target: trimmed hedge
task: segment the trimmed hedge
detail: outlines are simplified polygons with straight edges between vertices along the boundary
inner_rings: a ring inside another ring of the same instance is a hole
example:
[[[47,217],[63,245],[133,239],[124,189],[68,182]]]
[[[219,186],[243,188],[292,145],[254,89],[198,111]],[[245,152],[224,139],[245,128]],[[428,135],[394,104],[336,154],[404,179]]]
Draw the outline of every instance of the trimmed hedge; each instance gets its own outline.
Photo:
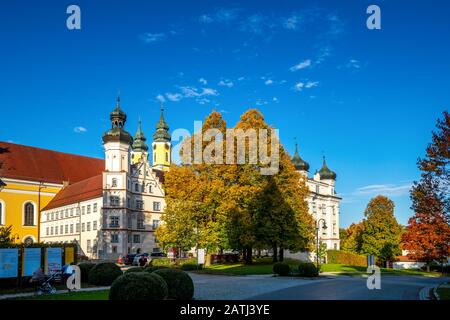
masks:
[[[288,276],[290,273],[290,266],[286,263],[280,262],[278,262],[273,265],[273,272],[281,276]]]
[[[319,276],[319,271],[316,266],[312,263],[300,263],[298,267],[299,276],[304,277],[315,277]]]
[[[202,269],[202,265],[198,265],[197,263],[185,263],[181,265],[181,269],[185,271],[200,270]]]
[[[156,274],[144,272],[130,272],[132,273],[125,274],[117,278],[112,284],[109,294],[109,300],[162,300],[166,298],[168,294],[168,288],[166,283],[162,277]]]
[[[114,263],[110,262],[102,262],[104,263],[99,263],[94,266],[89,272],[88,280],[89,284],[107,286],[111,285],[119,276],[123,275],[123,273],[119,267]]]
[[[148,263],[152,266],[159,266],[172,267],[176,267],[177,265],[177,264],[173,259],[165,258],[159,258],[155,259],[152,259],[150,263]]]
[[[151,273],[157,270],[163,269],[167,269],[169,267],[163,266],[148,266],[144,267],[143,271],[146,272]]]
[[[152,274],[156,274],[160,276],[164,279],[167,284],[168,290],[168,298],[178,300],[191,300],[194,295],[194,285],[192,280],[190,276],[186,272],[176,269],[161,269],[153,272]]]
[[[94,263],[86,262],[80,262],[78,265],[79,269],[80,267],[81,275],[81,282],[88,282],[89,273],[90,271],[95,265]]]
[[[144,268],[142,267],[132,267],[130,268],[126,270],[125,270],[124,274],[130,273],[143,272],[144,270]]]
[[[367,266],[367,257],[362,255],[359,255],[354,253],[346,252],[338,250],[328,250],[327,253],[327,261],[328,263],[337,264],[343,264],[355,266]]]

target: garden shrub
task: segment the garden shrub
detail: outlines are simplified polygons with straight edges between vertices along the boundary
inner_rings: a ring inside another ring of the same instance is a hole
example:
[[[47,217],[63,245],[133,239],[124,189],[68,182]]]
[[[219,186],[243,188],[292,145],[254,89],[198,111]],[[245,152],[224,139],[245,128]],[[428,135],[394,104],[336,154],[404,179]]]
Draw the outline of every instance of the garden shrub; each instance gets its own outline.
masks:
[[[299,276],[304,277],[316,277],[319,275],[319,271],[316,266],[312,263],[300,263],[298,267]]]
[[[155,266],[175,267],[176,267],[177,264],[176,264],[175,260],[167,258],[159,258],[157,259],[152,259],[150,263],[150,265]]]
[[[166,298],[168,294],[168,288],[166,283],[162,277],[156,274],[144,272],[130,272],[132,273],[125,274],[117,278],[112,284],[109,294],[109,300],[162,300]]]
[[[339,250],[328,250],[327,253],[327,262],[333,264],[342,264],[356,266],[367,266],[367,257],[362,255],[359,255],[354,253],[341,251]]]
[[[185,271],[200,270],[202,269],[202,265],[198,265],[197,263],[184,263],[181,265],[181,269]]]
[[[167,284],[168,288],[168,298],[178,300],[192,300],[194,293],[194,285],[192,280],[190,276],[186,272],[176,269],[167,269],[155,270],[152,274],[156,274],[160,276],[164,279]]]
[[[142,267],[132,267],[128,269],[123,273],[125,274],[130,273],[143,272],[144,270],[144,268]]]
[[[163,266],[152,266],[150,265],[145,267],[144,266],[143,271],[151,273],[157,270],[163,269],[167,269],[169,267]]]
[[[109,262],[105,262],[103,263],[99,263],[94,266],[89,272],[88,280],[89,284],[107,286],[111,285],[113,281],[123,274],[120,268],[115,263]]]
[[[273,265],[273,272],[281,276],[288,276],[290,273],[290,266],[286,263],[280,262],[278,262]]]
[[[89,273],[90,271],[95,265],[94,263],[86,262],[80,262],[78,265],[79,269],[80,267],[81,275],[81,282],[88,282]]]

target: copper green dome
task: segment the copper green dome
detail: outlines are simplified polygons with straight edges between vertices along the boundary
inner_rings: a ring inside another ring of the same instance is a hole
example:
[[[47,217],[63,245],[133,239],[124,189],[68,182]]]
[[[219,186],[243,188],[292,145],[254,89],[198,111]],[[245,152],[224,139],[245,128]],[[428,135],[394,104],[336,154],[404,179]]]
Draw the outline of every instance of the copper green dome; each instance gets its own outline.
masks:
[[[122,111],[120,107],[120,97],[118,97],[115,109],[110,113],[111,126],[112,126],[110,130],[104,133],[102,139],[104,143],[110,142],[114,142],[118,141],[130,144],[132,143],[132,137],[128,132],[124,130],[124,126],[127,118],[125,112]]]
[[[153,135],[153,141],[156,142],[169,142],[171,141],[171,137],[168,131],[169,127],[165,121],[164,116],[164,110],[162,106],[161,107],[161,113],[159,122],[156,125],[156,131]]]
[[[309,171],[309,167],[310,168],[309,164],[305,161],[299,156],[297,142],[295,145],[295,151],[294,155],[292,159],[292,163],[293,163],[296,170],[299,171]]]
[[[146,138],[142,130],[141,125],[141,121],[139,120],[138,124],[138,128],[136,133],[133,139],[133,142],[132,147],[133,151],[137,151],[140,152],[144,151],[148,151],[148,146],[146,143]]]
[[[324,156],[323,160],[323,164],[322,167],[319,171],[320,179],[323,180],[330,179],[332,180],[336,180],[337,174],[328,168]]]

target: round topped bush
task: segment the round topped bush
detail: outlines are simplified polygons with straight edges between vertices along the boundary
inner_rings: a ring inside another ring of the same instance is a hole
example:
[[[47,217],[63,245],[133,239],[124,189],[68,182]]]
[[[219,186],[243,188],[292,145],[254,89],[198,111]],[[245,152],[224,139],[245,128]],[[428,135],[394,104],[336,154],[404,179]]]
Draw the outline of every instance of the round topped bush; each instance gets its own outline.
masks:
[[[168,294],[167,284],[162,277],[156,274],[144,272],[130,272],[132,273],[125,274],[117,278],[112,284],[109,294],[109,300],[162,300],[166,298]]]
[[[99,263],[94,266],[89,272],[88,280],[89,284],[107,286],[111,285],[113,281],[123,274],[120,268],[115,263],[109,262],[105,262],[103,263]]]
[[[131,273],[139,272],[143,272],[144,270],[144,268],[142,267],[132,267],[124,271],[124,274]]]
[[[290,267],[288,264],[281,262],[277,262],[279,263],[275,263],[273,267],[273,272],[281,276],[288,276],[290,273]]]
[[[80,267],[81,275],[81,282],[88,282],[88,278],[90,270],[96,265],[94,263],[86,262],[82,262],[78,264],[79,269]]]
[[[181,270],[177,269],[170,269],[167,268],[154,271],[152,274],[156,274],[160,276],[164,279],[167,284],[168,288],[168,298],[178,300],[191,300],[194,295],[194,285],[192,280],[190,276],[185,272]]]
[[[317,277],[319,274],[319,272],[316,266],[312,263],[302,263],[298,265],[299,276],[306,277]]]

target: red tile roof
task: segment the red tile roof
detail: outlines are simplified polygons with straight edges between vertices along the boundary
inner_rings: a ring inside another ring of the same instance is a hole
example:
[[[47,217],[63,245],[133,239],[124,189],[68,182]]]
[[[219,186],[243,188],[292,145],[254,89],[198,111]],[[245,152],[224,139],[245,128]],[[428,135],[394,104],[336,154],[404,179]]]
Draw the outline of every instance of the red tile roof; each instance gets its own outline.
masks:
[[[48,204],[43,210],[49,210],[54,208],[76,203],[82,201],[91,199],[101,197],[103,189],[102,182],[103,181],[102,174],[95,176],[67,186],[60,190],[52,200]]]
[[[62,184],[64,180],[73,183],[98,175],[104,170],[104,160],[100,159],[65,153],[27,146],[4,142],[0,142],[0,177],[24,180],[38,181]]]

